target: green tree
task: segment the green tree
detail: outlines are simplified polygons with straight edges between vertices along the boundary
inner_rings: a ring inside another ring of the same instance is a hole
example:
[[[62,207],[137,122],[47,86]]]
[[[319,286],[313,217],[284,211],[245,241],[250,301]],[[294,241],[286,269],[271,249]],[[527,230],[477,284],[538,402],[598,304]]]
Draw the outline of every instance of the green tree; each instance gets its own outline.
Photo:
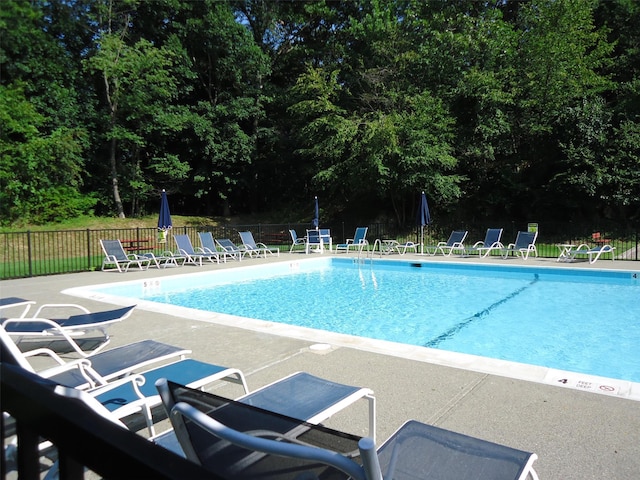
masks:
[[[81,155],[85,145],[85,138],[82,131],[61,127],[48,134],[39,130],[46,122],[46,118],[38,113],[19,88],[0,86],[0,122],[3,126],[0,135],[0,216],[5,224],[10,222],[39,223],[59,220],[89,213],[96,200],[90,195],[82,195],[79,190],[82,183],[82,174],[83,161]]]
[[[113,3],[109,1],[102,7],[107,9],[104,24],[96,40],[95,52],[86,62],[87,71],[98,75],[102,82],[102,90],[105,103],[105,139],[108,143],[108,165],[113,198],[118,216],[124,219],[125,211],[121,194],[122,180],[131,203],[131,213],[136,214],[139,199],[151,195],[156,189],[146,174],[149,171],[164,175],[169,180],[182,180],[188,174],[189,166],[175,155],[164,153],[155,149],[152,142],[181,130],[185,123],[185,115],[178,109],[174,109],[170,104],[177,95],[176,81],[171,70],[177,53],[167,46],[157,47],[149,40],[141,39],[132,44],[129,40],[130,11],[124,11],[116,15],[112,10]],[[135,2],[131,2],[131,8],[135,8]]]
[[[77,62],[69,55],[63,40],[74,35],[60,36],[60,17],[45,14],[46,2],[31,2],[20,0],[6,0],[0,9],[0,62],[2,71],[0,75],[0,105],[1,115],[0,146],[2,161],[0,204],[3,222],[20,221],[41,222],[89,213],[95,204],[92,194],[82,196],[83,182],[84,154],[88,146],[88,131],[83,111],[91,111],[90,105],[83,109],[79,98]]]
[[[184,2],[175,22],[174,28],[181,44],[185,50],[194,79],[191,89],[183,100],[189,102],[192,117],[190,128],[193,141],[187,146],[192,162],[193,174],[191,178],[191,188],[196,199],[207,207],[207,213],[211,213],[215,205],[222,205],[221,213],[229,214],[231,203],[238,210],[250,208],[251,200],[261,187],[254,163],[260,137],[264,132],[260,123],[264,116],[264,103],[268,101],[263,90],[265,80],[269,74],[269,59],[254,42],[248,28],[236,22],[230,5],[212,0],[199,2]]]

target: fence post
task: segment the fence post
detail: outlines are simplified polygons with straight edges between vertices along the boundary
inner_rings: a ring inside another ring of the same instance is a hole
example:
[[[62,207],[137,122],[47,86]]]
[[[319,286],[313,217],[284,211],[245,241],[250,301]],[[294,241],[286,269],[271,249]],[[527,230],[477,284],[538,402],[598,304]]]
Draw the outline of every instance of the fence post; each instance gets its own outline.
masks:
[[[91,248],[90,233],[90,229],[86,229],[87,235],[87,268],[90,272],[91,268]]]
[[[29,229],[27,232],[28,255],[28,263],[29,277],[33,277],[32,253],[32,249],[31,232]]]

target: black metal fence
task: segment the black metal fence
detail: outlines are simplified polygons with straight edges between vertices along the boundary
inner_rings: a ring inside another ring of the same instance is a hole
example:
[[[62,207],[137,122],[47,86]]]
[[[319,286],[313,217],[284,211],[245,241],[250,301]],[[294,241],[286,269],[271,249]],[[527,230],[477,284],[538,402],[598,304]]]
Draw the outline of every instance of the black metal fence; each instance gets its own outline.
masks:
[[[175,226],[163,242],[155,228],[145,228],[45,231],[0,232],[0,279],[7,279],[87,271],[100,269],[104,257],[99,239],[120,239],[130,252],[151,252],[176,251],[172,234],[188,234],[195,246],[199,245],[197,232],[210,230],[215,238],[228,238],[238,244],[239,240],[238,231],[248,230],[252,232],[256,241],[274,247],[289,247],[291,243],[290,229],[295,229],[299,236],[304,236],[309,224],[280,224]],[[593,233],[600,233],[599,242],[603,241],[615,247],[615,259],[640,260],[640,229],[613,227],[597,229],[568,222],[560,224],[539,224],[538,252],[541,257],[558,257],[558,243],[586,244],[595,245]],[[493,222],[489,225],[453,223],[447,224],[441,223],[424,227],[424,244],[430,245],[446,239],[452,229],[465,229],[470,232],[465,243],[470,245],[484,238],[487,227],[503,226],[504,230],[502,240],[505,245],[515,240],[518,230],[527,230],[527,224]],[[392,223],[369,223],[368,238],[371,244],[377,239],[396,239],[402,242],[409,240],[417,242],[421,240],[420,228],[412,227],[403,230]],[[321,225],[325,228],[330,228],[334,243],[343,242],[348,238],[352,238],[357,225],[344,223]]]
[[[3,439],[17,436],[18,451],[15,468],[9,468],[7,457],[1,463],[0,478],[18,478],[26,480],[39,480],[45,472],[41,471],[46,462],[41,462],[40,442],[45,438],[53,444],[47,450],[57,449],[58,478],[72,480],[97,477],[116,479],[127,478],[169,480],[194,479],[216,479],[220,478],[202,467],[181,457],[102,417],[88,408],[80,400],[61,396],[54,392],[54,383],[7,362],[7,358],[3,355],[0,364],[0,403],[3,412],[7,412],[11,417],[0,417],[0,433]],[[85,467],[94,473],[85,475]]]

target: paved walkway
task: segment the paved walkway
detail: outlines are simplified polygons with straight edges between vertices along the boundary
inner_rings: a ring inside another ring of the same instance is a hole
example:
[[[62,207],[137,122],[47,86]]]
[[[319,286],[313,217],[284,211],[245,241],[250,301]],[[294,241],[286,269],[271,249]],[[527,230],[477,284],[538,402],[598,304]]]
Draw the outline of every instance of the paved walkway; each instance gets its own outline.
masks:
[[[111,328],[112,346],[149,338],[190,348],[194,358],[243,369],[251,389],[257,388],[296,371],[306,371],[335,381],[368,387],[374,390],[378,404],[378,442],[383,441],[406,420],[415,419],[449,429],[537,453],[540,457],[535,466],[542,479],[636,479],[640,477],[640,396],[635,383],[623,397],[592,393],[550,383],[512,378],[507,364],[496,374],[447,366],[432,357],[414,359],[410,346],[404,355],[396,349],[391,356],[382,349],[370,348],[354,338],[352,346],[342,338],[339,344],[327,343],[324,336],[301,338],[287,337],[287,327],[250,329],[223,324],[137,308],[129,319]],[[2,281],[0,285],[0,297],[18,296],[35,300],[38,304],[56,302],[79,303],[93,310],[105,309],[105,304],[94,300],[71,297],[60,292],[73,287],[137,279],[143,279],[277,261],[294,261],[305,258],[304,254],[282,254],[279,258],[255,259],[221,265],[189,266],[165,270],[133,271],[126,274],[96,272]],[[366,402],[361,402],[333,417],[326,425],[364,436],[367,429]],[[600,269],[615,268],[640,272],[640,263],[602,260],[593,265],[583,262],[571,264],[556,263],[553,259],[530,259],[526,264],[535,265]],[[239,387],[222,385],[215,389],[220,393],[233,396],[241,394]],[[406,257],[422,261],[443,261],[442,257]],[[521,261],[489,259],[487,263],[514,264]],[[454,259],[471,263],[477,259]]]

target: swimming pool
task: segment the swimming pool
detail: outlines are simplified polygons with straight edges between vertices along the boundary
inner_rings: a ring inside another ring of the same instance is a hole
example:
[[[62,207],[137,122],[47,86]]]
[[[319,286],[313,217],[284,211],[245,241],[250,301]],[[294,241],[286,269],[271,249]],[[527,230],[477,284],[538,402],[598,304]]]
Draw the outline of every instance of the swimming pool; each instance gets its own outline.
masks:
[[[636,353],[640,344],[640,282],[637,272],[538,267],[484,265],[464,263],[409,262],[394,260],[376,260],[362,264],[343,257],[259,265],[194,274],[90,287],[95,295],[143,299],[147,302],[177,305],[198,311],[208,311],[348,335],[512,362],[640,383],[640,357]]]

